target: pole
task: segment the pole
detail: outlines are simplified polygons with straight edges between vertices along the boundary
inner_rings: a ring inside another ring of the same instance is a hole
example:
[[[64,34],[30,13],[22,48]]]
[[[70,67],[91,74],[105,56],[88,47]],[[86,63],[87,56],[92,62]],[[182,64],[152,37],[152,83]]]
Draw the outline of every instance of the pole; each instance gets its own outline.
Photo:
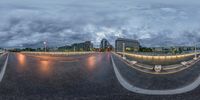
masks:
[[[46,51],[46,44],[45,46],[45,53]]]
[[[123,43],[123,54],[125,51],[125,43]]]
[[[195,42],[195,58],[194,58],[196,61],[197,57],[197,44]]]
[[[46,41],[44,41],[45,53],[46,51],[47,46],[45,45],[47,45]]]
[[[127,59],[125,57],[125,43],[123,43],[123,59]]]

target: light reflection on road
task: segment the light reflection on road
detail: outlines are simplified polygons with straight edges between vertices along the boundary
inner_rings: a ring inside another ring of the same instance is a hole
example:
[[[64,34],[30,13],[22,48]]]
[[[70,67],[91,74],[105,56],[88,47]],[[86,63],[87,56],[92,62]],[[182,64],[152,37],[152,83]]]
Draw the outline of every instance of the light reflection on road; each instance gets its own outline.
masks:
[[[16,57],[17,57],[18,62],[19,66],[17,67],[17,71],[22,72],[23,72],[27,69],[26,60],[26,56],[22,54],[20,54],[18,53]]]
[[[75,63],[79,63],[77,59],[77,58],[62,57],[58,57],[40,56],[28,56],[19,53],[16,57],[17,57],[19,66],[18,65],[17,70],[19,70],[19,72],[23,72],[27,71],[31,69],[32,71],[37,73],[42,77],[48,77],[52,75],[53,75],[54,70],[59,66],[55,66],[56,63],[56,65],[60,63],[60,64],[64,64],[66,65]],[[102,57],[105,55],[100,53],[99,54],[93,55],[91,55],[85,58],[84,63],[88,71],[93,71],[97,68],[98,64],[106,62],[110,60],[110,54],[108,53],[107,52],[106,57]],[[32,67],[31,67],[34,62],[37,65]],[[77,60],[76,61],[76,62],[73,61]],[[73,66],[72,64],[71,66]]]
[[[19,63],[21,66],[25,66],[25,64],[26,60],[25,62],[26,58],[25,55],[21,54],[18,54],[17,56]]]
[[[51,73],[51,62],[47,60],[42,60],[44,61],[40,61],[39,65],[40,63],[39,68],[40,75],[41,73],[43,76],[48,75]]]
[[[97,62],[100,63],[98,62],[102,62],[102,54],[99,53],[98,56]]]
[[[52,69],[51,64],[52,66],[51,60],[47,60],[51,58],[50,57],[45,59],[40,60],[42,59],[32,60],[37,62],[33,62],[37,64],[38,65],[33,67],[35,68],[31,70],[33,71],[38,71],[36,72],[43,76],[47,76],[50,75],[51,71],[52,73]],[[27,62],[27,59],[29,59],[26,55],[18,53],[16,57],[18,62],[19,66],[17,66],[17,71],[21,73],[24,72],[25,72],[30,68],[28,67],[32,66],[30,62]]]
[[[110,53],[105,54],[107,55],[106,58],[107,61],[111,60],[110,59]]]
[[[94,69],[96,65],[96,57],[95,56],[91,56],[87,58],[87,67],[90,71]]]
[[[93,71],[96,67],[97,69],[98,64],[105,63],[110,61],[110,53],[106,53],[106,57],[102,57],[105,56],[104,54],[100,53],[96,54],[98,55],[93,55],[89,56],[86,60],[86,65],[88,70],[91,71]]]

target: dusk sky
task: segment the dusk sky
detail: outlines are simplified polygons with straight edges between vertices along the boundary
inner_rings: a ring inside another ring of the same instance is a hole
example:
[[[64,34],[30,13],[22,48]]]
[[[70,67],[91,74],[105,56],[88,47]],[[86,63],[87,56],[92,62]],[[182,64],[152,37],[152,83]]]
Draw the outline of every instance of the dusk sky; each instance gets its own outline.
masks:
[[[0,0],[0,47],[41,47],[43,42],[43,41],[47,41],[49,46],[55,47],[73,43],[75,42],[92,41],[95,45],[99,45],[102,38],[107,38],[114,46],[114,40],[120,37],[139,40],[143,46],[158,46],[191,45],[195,42],[200,42],[200,0]]]

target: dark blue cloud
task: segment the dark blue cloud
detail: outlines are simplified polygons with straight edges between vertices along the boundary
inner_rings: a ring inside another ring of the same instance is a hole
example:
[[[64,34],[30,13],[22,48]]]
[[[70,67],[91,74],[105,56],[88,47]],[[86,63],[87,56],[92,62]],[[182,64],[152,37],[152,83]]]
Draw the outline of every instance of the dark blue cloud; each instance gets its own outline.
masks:
[[[142,45],[149,46],[158,46],[181,45],[188,45],[200,40],[200,32],[199,34],[200,27],[199,23],[200,17],[200,13],[199,9],[200,2],[195,0],[190,0],[183,2],[180,0],[176,0],[176,2],[170,0],[166,1],[154,0],[135,0],[131,1],[119,0],[104,0],[106,1],[98,0],[59,0],[55,1],[46,0],[42,1],[36,0],[3,0],[0,4],[0,14],[4,16],[0,16],[0,44],[1,47],[16,47],[22,45],[28,47],[38,47],[42,46],[43,41],[48,41],[49,46],[59,46],[76,42],[80,42],[88,40],[92,41],[97,46],[102,38],[107,38],[113,45],[116,38],[121,37],[128,38],[137,39],[141,41]]]

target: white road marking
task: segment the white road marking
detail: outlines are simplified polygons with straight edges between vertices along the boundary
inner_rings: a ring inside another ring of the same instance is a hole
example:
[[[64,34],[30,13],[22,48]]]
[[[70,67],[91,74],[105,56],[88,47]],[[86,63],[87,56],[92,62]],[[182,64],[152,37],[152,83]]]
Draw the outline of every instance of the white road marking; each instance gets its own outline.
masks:
[[[9,55],[10,54],[8,54],[5,62],[3,67],[0,72],[0,82],[1,82],[5,73],[6,68],[7,66]]]
[[[199,86],[200,84],[200,74],[198,77],[195,81],[188,85],[184,87],[174,89],[162,90],[153,90],[140,88],[133,85],[126,81],[120,73],[117,67],[116,66],[112,56],[111,57],[111,58],[115,74],[119,82],[122,86],[128,90],[133,92],[142,94],[155,95],[168,95],[179,94],[188,92],[193,90]]]

